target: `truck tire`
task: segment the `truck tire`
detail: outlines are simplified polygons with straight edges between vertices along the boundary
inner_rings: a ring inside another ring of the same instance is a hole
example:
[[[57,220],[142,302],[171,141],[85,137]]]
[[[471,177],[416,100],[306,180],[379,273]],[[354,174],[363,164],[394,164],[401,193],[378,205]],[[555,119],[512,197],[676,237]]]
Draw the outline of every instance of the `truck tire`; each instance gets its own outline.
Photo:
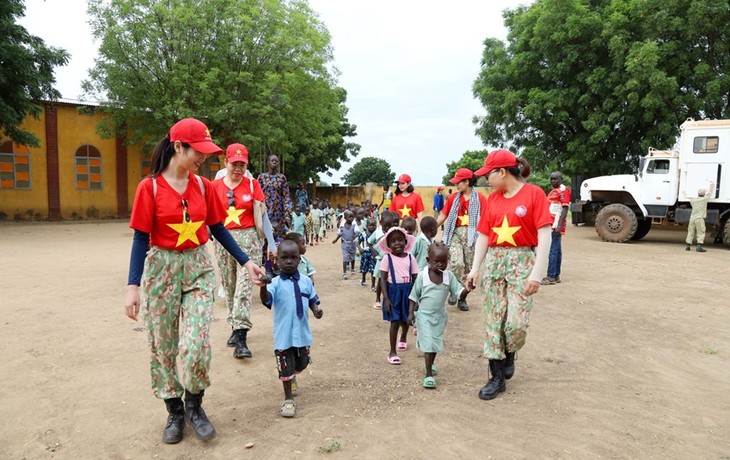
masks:
[[[651,219],[644,219],[642,220],[638,220],[638,224],[637,229],[635,233],[631,238],[631,240],[636,241],[640,240],[647,235],[651,228],[652,224]]]
[[[631,239],[637,231],[638,225],[638,220],[635,214],[629,207],[622,204],[611,204],[602,208],[596,216],[595,223],[596,232],[604,241],[611,242],[623,243]]]
[[[730,245],[730,220],[726,220],[723,226],[723,233],[722,231],[723,239],[723,243],[726,245]]]

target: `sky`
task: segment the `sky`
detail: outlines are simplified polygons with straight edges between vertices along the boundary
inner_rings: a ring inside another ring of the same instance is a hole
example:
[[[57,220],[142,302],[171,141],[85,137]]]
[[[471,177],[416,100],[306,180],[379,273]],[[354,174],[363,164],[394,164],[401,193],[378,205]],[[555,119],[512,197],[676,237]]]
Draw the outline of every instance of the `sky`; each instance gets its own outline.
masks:
[[[495,147],[484,145],[474,133],[473,116],[484,114],[484,109],[472,95],[472,85],[479,72],[484,38],[505,40],[507,31],[503,23],[502,10],[533,2],[529,0],[453,0],[449,2],[425,0],[309,0],[309,4],[329,30],[334,50],[334,66],[339,70],[338,85],[347,90],[348,121],[357,126],[357,136],[349,140],[361,145],[360,154],[329,175],[320,175],[326,183],[342,183],[341,176],[361,158],[369,156],[385,159],[395,174],[409,173],[417,186],[438,185],[446,173],[446,163],[458,160],[465,151]],[[86,0],[25,0],[26,14],[19,22],[32,34],[40,37],[49,45],[66,49],[71,55],[69,65],[56,69],[56,87],[65,99],[81,99],[81,83],[87,76],[99,47],[92,39],[86,12]]]

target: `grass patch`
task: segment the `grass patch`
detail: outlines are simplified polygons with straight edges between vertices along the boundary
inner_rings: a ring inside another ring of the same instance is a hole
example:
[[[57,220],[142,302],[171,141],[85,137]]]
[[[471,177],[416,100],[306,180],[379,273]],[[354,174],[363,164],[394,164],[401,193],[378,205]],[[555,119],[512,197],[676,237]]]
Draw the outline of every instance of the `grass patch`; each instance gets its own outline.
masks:
[[[341,444],[336,440],[331,440],[327,445],[319,447],[319,452],[322,453],[330,453],[339,451],[341,448]]]

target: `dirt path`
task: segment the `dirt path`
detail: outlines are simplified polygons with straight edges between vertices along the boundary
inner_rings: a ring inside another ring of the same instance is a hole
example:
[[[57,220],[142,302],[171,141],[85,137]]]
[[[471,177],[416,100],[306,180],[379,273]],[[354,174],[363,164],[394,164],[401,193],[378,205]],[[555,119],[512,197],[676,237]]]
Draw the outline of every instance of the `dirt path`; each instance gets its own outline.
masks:
[[[249,342],[255,358],[235,361],[225,343],[229,334],[222,301],[217,301],[211,385],[204,405],[220,436],[206,445],[197,441],[188,427],[183,443],[172,446],[161,444],[160,435],[166,416],[163,403],[153,397],[149,388],[147,339],[141,323],[133,323],[123,316],[123,296],[132,237],[125,223],[109,223],[0,225],[2,316],[0,344],[4,353],[0,406],[5,419],[0,430],[0,458],[317,458],[329,448],[340,458],[730,458],[730,303],[727,298],[730,251],[709,245],[708,253],[684,252],[682,233],[655,229],[639,244],[619,245],[600,242],[591,228],[570,228],[564,243],[563,283],[542,288],[536,299],[528,343],[518,357],[516,375],[508,384],[507,393],[488,403],[476,396],[486,377],[486,361],[480,358],[483,331],[480,308],[464,313],[450,307],[445,352],[439,356],[438,390],[421,389],[423,359],[411,342],[400,367],[387,365],[387,325],[371,307],[374,295],[354,279],[340,280],[340,245],[325,244],[311,248],[307,254],[317,269],[316,283],[326,316],[313,322],[313,365],[301,376],[297,418],[286,420],[276,415],[282,396],[272,355],[271,314],[257,302]],[[479,296],[471,295],[474,308]]]

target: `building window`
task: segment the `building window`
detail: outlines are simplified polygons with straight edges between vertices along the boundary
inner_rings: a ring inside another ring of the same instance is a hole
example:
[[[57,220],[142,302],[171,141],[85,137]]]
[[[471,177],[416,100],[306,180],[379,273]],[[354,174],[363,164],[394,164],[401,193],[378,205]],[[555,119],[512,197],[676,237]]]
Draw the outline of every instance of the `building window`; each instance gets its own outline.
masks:
[[[98,149],[89,145],[83,145],[77,149],[75,156],[75,166],[76,188],[82,190],[102,190],[103,186],[102,179],[102,162],[101,155]]]
[[[717,153],[719,146],[719,137],[715,136],[708,137],[694,137],[694,144],[693,153]]]
[[[30,156],[26,146],[12,143],[12,141],[6,141],[0,144],[0,189],[14,189],[27,190],[31,189],[30,170]]]

